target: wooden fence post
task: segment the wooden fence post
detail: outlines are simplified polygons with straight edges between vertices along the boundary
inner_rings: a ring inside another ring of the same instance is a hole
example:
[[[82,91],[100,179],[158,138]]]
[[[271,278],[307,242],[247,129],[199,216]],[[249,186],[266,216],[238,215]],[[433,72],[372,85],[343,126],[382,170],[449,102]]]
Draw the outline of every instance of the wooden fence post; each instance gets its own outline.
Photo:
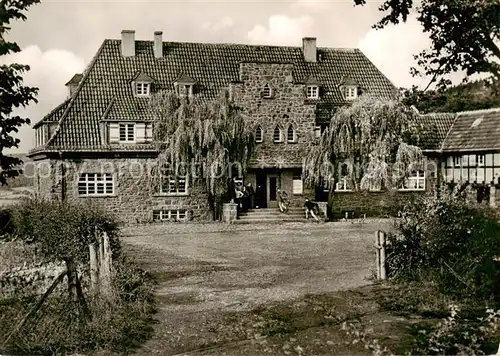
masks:
[[[386,267],[386,237],[384,231],[376,231],[376,243],[375,245],[377,253],[377,279],[385,280],[387,278]]]
[[[101,255],[99,272],[101,292],[105,295],[109,297],[111,296],[111,250],[109,241],[109,237],[106,232],[102,233],[100,248]]]
[[[89,243],[90,266],[90,275],[91,287],[92,293],[96,294],[99,292],[98,289],[99,288],[98,281],[98,275],[97,254],[96,245],[95,243],[91,243],[90,245]]]

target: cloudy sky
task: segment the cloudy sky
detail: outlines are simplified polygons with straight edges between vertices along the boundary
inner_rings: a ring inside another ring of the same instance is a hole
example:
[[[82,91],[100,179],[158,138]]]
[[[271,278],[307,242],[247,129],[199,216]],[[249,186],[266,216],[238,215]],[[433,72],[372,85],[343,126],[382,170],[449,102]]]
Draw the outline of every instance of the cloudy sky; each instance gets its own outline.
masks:
[[[28,21],[13,23],[9,38],[20,45],[22,52],[0,60],[4,62],[16,62],[30,65],[32,69],[25,77],[25,84],[39,87],[39,103],[31,106],[26,110],[32,121],[36,122],[67,97],[67,89],[64,85],[74,74],[83,71],[105,38],[120,38],[121,29],[135,29],[137,39],[152,39],[154,30],[162,30],[164,40],[173,41],[246,43],[250,44],[301,45],[301,38],[305,36],[317,37],[317,46],[332,47],[356,47],[361,49],[396,86],[426,85],[425,81],[410,77],[409,69],[414,63],[412,55],[428,46],[429,41],[417,22],[412,20],[405,24],[380,30],[372,30],[370,26],[381,17],[377,9],[379,1],[369,1],[365,7],[354,7],[352,0],[311,1],[307,0],[273,1],[256,0],[250,1],[176,1],[160,0],[144,2],[136,1],[81,1],[68,0],[64,1],[44,1],[27,12]],[[20,130],[21,145],[18,152],[26,152],[33,147],[33,134],[31,128],[26,127]]]

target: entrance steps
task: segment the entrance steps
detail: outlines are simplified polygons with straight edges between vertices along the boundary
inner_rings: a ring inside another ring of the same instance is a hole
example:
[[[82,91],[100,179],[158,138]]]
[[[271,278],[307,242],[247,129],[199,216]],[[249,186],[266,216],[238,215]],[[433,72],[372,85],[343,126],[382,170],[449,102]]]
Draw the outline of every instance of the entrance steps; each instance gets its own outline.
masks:
[[[253,209],[246,212],[240,212],[238,219],[234,222],[243,224],[248,223],[271,223],[294,222],[306,222],[305,214],[305,210],[303,208],[295,207],[290,207],[287,213],[283,213],[279,211],[279,208],[271,208]]]

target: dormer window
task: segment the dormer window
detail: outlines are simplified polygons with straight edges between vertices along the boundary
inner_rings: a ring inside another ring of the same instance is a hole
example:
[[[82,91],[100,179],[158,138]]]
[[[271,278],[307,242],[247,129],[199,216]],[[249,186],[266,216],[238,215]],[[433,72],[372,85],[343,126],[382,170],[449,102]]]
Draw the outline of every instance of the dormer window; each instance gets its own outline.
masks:
[[[310,99],[318,99],[319,97],[319,87],[316,85],[308,85],[307,88],[307,98]]]
[[[119,142],[135,142],[135,124],[131,123],[122,123],[124,124],[119,124]]]
[[[345,96],[346,100],[353,100],[357,98],[358,91],[356,86],[346,86],[345,89]]]
[[[194,92],[194,86],[197,82],[192,78],[186,75],[181,74],[179,78],[174,82],[174,86],[176,94],[180,97],[192,97]]]
[[[263,98],[271,98],[272,96],[272,90],[269,84],[265,84],[264,89],[263,87],[263,92],[262,94]]]
[[[136,96],[139,97],[149,97],[150,93],[150,83],[144,82],[136,82]]]

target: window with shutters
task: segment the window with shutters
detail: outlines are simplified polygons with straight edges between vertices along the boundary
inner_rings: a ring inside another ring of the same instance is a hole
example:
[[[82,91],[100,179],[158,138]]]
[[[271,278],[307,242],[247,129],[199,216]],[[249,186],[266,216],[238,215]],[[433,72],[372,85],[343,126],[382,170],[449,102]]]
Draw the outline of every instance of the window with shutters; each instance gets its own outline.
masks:
[[[96,196],[108,196],[114,194],[114,184],[113,175],[109,173],[84,173],[80,174],[78,182],[78,192],[79,196],[85,196],[89,197]]]
[[[119,142],[123,143],[124,142],[131,142],[131,143],[135,142],[135,124],[133,123],[123,123],[119,124]]]

